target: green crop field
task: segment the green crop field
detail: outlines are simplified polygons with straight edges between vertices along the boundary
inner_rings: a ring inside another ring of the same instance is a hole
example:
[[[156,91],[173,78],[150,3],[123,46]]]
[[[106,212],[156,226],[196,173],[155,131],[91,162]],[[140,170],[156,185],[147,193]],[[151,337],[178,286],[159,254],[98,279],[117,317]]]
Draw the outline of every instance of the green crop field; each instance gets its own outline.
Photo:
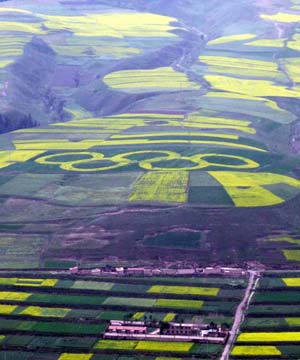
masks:
[[[167,355],[172,353],[181,355],[183,359],[193,355],[199,357],[217,359],[222,350],[222,345],[201,345],[191,342],[174,342],[114,340],[101,339],[110,320],[122,320],[166,322],[174,321],[187,323],[200,321],[206,324],[213,322],[217,324],[232,324],[234,311],[243,295],[245,285],[243,280],[224,277],[200,278],[172,278],[164,277],[154,278],[130,277],[114,278],[115,282],[108,278],[96,277],[92,280],[74,276],[60,276],[49,273],[45,276],[36,277],[32,272],[30,277],[19,273],[0,278],[0,332],[3,336],[0,343],[0,353],[4,353],[18,347],[21,357],[22,351],[35,351],[50,352],[56,360],[60,356],[73,356],[71,352],[89,354],[96,359],[124,352],[124,359],[137,357],[141,354]],[[131,294],[131,297],[122,296],[122,293]],[[207,286],[195,287],[202,282]],[[179,284],[174,286],[174,279]],[[213,287],[218,283],[218,288]],[[237,284],[241,289],[236,289]]]
[[[0,297],[6,298],[8,296],[6,291],[1,292],[1,286],[4,290],[7,285],[16,289],[21,287],[29,289],[32,288],[36,292],[43,289],[52,288],[52,290],[66,289],[82,291],[96,292],[105,295],[115,294],[120,295],[124,293],[135,295],[138,294],[146,296],[153,296],[157,298],[162,296],[179,297],[192,298],[196,299],[200,298],[212,300],[229,299],[241,299],[243,294],[243,290],[235,288],[235,283],[239,283],[239,280],[232,279],[231,282],[227,279],[203,279],[195,278],[195,283],[201,283],[201,280],[209,286],[207,287],[193,286],[193,283],[189,286],[177,285],[159,285],[160,282],[173,282],[177,279],[167,278],[157,278],[157,282],[150,277],[149,284],[140,284],[141,279],[131,279],[129,284],[122,282],[118,279],[112,279],[88,280],[66,280],[58,278],[31,278],[9,277],[0,278]],[[106,299],[105,303],[110,303],[123,301],[125,304],[129,298],[120,298],[110,297],[110,299]],[[38,301],[48,301],[41,294],[35,295],[34,299]],[[22,293],[14,291],[9,293],[12,296],[22,296]],[[93,301],[94,297],[90,297],[85,300]],[[220,287],[213,287],[215,281]],[[185,282],[185,280],[179,278],[177,281]],[[57,301],[65,301],[63,296],[61,300],[57,299]],[[71,296],[68,301],[73,301]],[[27,297],[26,292],[23,297]],[[30,292],[29,296],[34,296]],[[141,299],[141,304],[143,303],[143,299]]]

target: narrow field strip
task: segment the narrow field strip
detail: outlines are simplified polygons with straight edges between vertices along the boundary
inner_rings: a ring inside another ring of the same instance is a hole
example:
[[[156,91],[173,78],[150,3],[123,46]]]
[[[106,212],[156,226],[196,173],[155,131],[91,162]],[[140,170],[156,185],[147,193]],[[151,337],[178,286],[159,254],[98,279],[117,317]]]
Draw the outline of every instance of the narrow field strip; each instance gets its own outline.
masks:
[[[185,309],[183,308],[197,309],[201,309],[204,304],[204,301],[198,300],[189,300],[169,299],[159,299],[157,300],[156,300],[154,305],[155,307],[170,308],[180,308]]]
[[[290,343],[300,342],[300,332],[254,332],[252,333],[241,333],[238,338],[237,341],[239,343],[261,343],[259,342],[268,343],[275,343],[292,342]]]
[[[21,286],[44,287],[54,287],[57,283],[60,280],[56,279],[38,279],[34,278],[30,279],[31,278],[0,278],[0,285],[6,285]]]
[[[300,260],[300,250],[288,249],[287,249],[282,250],[282,251],[287,261],[299,262]]]
[[[118,350],[132,350],[136,351],[157,352],[172,352],[176,353],[179,352],[188,353],[191,349],[193,347],[193,343],[176,342],[154,341],[140,341],[118,340],[100,340],[94,347],[94,349],[111,350],[111,349]]]
[[[300,90],[297,88],[288,89],[287,87],[275,84],[274,82],[266,80],[257,80],[241,79],[225,76],[209,75],[205,75],[205,80],[209,82],[214,90],[215,89],[236,93],[240,93],[246,95],[253,96],[254,93],[258,97],[272,97],[270,96],[293,98],[299,98],[300,94]]]
[[[59,356],[58,360],[90,360],[95,355],[93,354],[75,354],[65,353]]]
[[[242,34],[230,35],[217,38],[209,41],[208,43],[209,47],[211,45],[216,45],[225,44],[231,42],[242,41],[252,39],[256,37],[257,35],[249,33],[246,33]]]
[[[160,140],[141,139],[119,140],[85,140],[74,142],[67,140],[52,140],[14,140],[14,144],[17,150],[26,150],[24,151],[33,150],[40,151],[39,154],[36,151],[35,155],[31,155],[27,160],[38,155],[42,153],[43,150],[87,150],[95,146],[114,146],[137,145],[166,144],[192,144],[207,145],[243,149],[252,150],[260,152],[267,152],[266,150],[258,147],[236,142],[236,143],[231,142],[207,140],[180,139],[166,140],[168,139]],[[207,125],[210,127],[220,128],[221,125]],[[184,124],[189,126],[194,127],[194,124]],[[24,157],[23,156],[22,161],[26,161]]]
[[[201,85],[189,80],[186,74],[174,71],[171,67],[163,67],[150,70],[125,70],[112,73],[105,76],[103,80],[105,84],[114,89],[131,90],[137,90],[142,89],[142,91],[147,91],[147,89],[156,88],[160,90],[176,89],[185,90],[196,90],[201,88]]]
[[[217,56],[208,55],[204,55],[199,57],[200,62],[204,64],[208,67],[208,72],[213,73],[227,74],[231,74],[237,76],[268,78],[277,79],[279,80],[284,79],[284,75],[279,72],[278,65],[276,62],[257,60],[249,58]]]
[[[191,132],[187,131],[185,132],[170,132],[163,134],[165,133],[159,132],[155,133],[139,134],[117,135],[113,135],[109,138],[114,139],[120,139],[141,138],[145,138],[158,137],[156,138],[165,137],[178,136],[178,137],[182,136],[191,137],[209,137],[218,138],[231,139],[238,140],[239,136],[235,135],[225,134],[210,133],[198,132]]]
[[[291,287],[300,287],[300,278],[284,278],[282,279],[283,281],[286,285],[286,286]]]
[[[0,291],[0,301],[24,301],[29,299],[32,295],[32,293],[20,292],[16,292]]]
[[[213,297],[217,296],[220,290],[221,289],[215,288],[203,288],[175,286],[171,286],[153,285],[148,291],[148,293],[160,293],[171,294],[186,295],[213,296]]]
[[[247,356],[251,357],[258,356],[277,356],[281,355],[281,352],[277,347],[273,346],[235,346],[232,351],[231,354],[233,356]]]

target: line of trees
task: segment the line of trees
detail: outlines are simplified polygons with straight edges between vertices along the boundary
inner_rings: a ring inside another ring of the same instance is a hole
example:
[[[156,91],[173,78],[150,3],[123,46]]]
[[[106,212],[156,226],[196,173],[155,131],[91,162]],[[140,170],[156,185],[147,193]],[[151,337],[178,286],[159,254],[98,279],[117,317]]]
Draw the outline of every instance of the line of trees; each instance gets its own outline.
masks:
[[[17,112],[13,111],[13,112],[2,114],[0,114],[0,134],[18,129],[33,127],[37,126],[37,121],[33,120],[31,114],[24,115],[24,114]],[[0,2],[2,1],[4,0],[0,0]]]

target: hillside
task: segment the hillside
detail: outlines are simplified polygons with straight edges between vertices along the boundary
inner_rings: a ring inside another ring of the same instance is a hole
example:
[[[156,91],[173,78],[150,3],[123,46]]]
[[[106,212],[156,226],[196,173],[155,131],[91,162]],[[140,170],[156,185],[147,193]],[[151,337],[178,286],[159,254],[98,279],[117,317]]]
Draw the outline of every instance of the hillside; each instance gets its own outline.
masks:
[[[119,263],[135,265],[166,262],[241,264],[257,261],[271,267],[293,267],[300,262],[300,160],[300,101],[300,1],[212,0],[151,0],[102,0],[39,0],[10,0],[0,5],[0,162],[0,268],[36,268],[67,267],[77,264],[88,266]]]

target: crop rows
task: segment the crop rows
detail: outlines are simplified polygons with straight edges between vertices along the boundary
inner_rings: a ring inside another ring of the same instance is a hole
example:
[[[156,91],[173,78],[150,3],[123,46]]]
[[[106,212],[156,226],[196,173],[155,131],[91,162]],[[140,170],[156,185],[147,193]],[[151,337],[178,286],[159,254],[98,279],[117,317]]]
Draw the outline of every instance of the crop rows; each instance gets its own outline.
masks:
[[[209,324],[210,322],[231,324],[234,311],[243,295],[244,281],[238,279],[216,278],[173,278],[119,278],[114,282],[109,279],[78,279],[55,277],[27,277],[15,275],[0,278],[0,345],[1,353],[13,354],[17,349],[21,357],[22,351],[28,351],[49,353],[49,359],[67,359],[75,353],[81,353],[94,359],[101,359],[101,354],[111,355],[115,353],[133,356],[154,355],[148,358],[155,360],[159,354],[168,356],[171,352],[180,358],[192,356],[216,358],[222,349],[222,345],[202,345],[191,343],[177,343],[150,341],[119,341],[102,339],[109,320],[163,321],[196,322],[200,321]]]
[[[252,300],[245,320],[242,326],[241,330],[231,354],[232,358],[269,358],[296,359],[300,357],[300,313],[299,308],[300,300],[299,291],[300,287],[299,274],[286,272],[283,277],[278,274],[268,274],[260,279],[259,286]]]

